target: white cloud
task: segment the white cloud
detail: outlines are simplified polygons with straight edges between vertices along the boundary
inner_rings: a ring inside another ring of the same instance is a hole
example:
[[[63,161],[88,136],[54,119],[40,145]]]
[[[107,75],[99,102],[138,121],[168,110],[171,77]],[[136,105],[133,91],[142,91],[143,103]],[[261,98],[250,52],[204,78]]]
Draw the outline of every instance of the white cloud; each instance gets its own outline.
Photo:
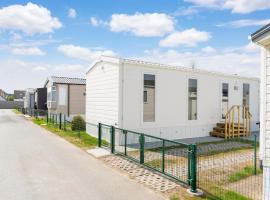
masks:
[[[11,48],[11,53],[15,55],[20,55],[33,56],[31,55],[40,56],[45,55],[45,51],[44,53],[40,48],[36,47],[18,47],[16,48]]]
[[[250,43],[243,47],[243,49],[244,51],[253,53],[256,52],[254,53],[259,53],[260,51],[260,47],[252,42],[250,42]]]
[[[112,14],[111,19],[108,23],[109,26],[111,31],[116,32],[128,32],[133,34],[137,36],[147,37],[154,36],[163,36],[164,34],[172,32],[174,29],[174,22],[173,18],[166,14],[160,13],[135,13],[134,15],[120,14]]]
[[[159,45],[165,47],[176,47],[180,45],[191,46],[196,46],[198,42],[203,42],[207,41],[211,38],[211,34],[208,32],[203,31],[199,31],[194,28],[190,28],[192,29],[187,29],[183,31],[179,32],[176,32],[172,33],[163,39],[159,42]]]
[[[30,35],[37,33],[48,33],[53,32],[54,29],[58,29],[62,26],[61,22],[56,18],[51,16],[51,12],[48,9],[38,5],[32,3],[28,3],[25,5],[19,5],[19,4],[7,6],[0,9],[0,29],[9,30],[19,30],[26,33]]]
[[[47,71],[47,68],[42,66],[38,66],[36,67],[35,67],[31,70],[36,71]]]
[[[216,52],[216,49],[210,46],[207,46],[201,49],[201,51],[205,53],[212,53]]]
[[[198,13],[199,12],[198,9],[192,6],[188,7],[181,7],[176,10],[178,11],[175,11],[173,15],[176,16],[185,16],[194,15]]]
[[[195,66],[195,68],[226,73],[231,74],[235,74],[255,77],[253,76],[259,77],[260,71],[260,56],[259,52],[255,53],[254,52],[236,51],[231,52],[217,51],[210,54],[201,51],[197,52],[181,52],[174,50],[163,51],[157,50],[150,51],[146,51],[146,55],[137,58],[149,61],[185,67],[190,67]],[[239,49],[243,47],[239,47]]]
[[[241,13],[243,14],[252,12],[258,10],[262,10],[269,9],[270,7],[270,1],[268,0],[226,0],[225,5],[224,3],[224,8],[231,9],[233,13]]]
[[[94,17],[91,17],[90,20],[91,25],[94,26],[98,26],[99,24],[98,20]]]
[[[86,68],[86,66],[78,64],[62,64],[58,65],[54,67],[54,71],[67,71],[71,72],[76,71],[80,71],[84,72]]]
[[[20,89],[44,87],[43,86],[48,76],[52,76],[53,75],[57,76],[72,77],[80,77],[84,78],[86,69],[88,68],[88,64],[81,64],[59,63],[55,62],[51,63],[51,60],[43,62],[31,62],[19,60],[13,60],[15,59],[10,60],[0,59],[0,66],[6,66],[4,67],[0,67],[0,84],[2,88],[6,90],[11,92],[15,89]]]
[[[223,9],[228,9],[232,11],[234,13],[239,13],[244,14],[252,12],[259,10],[263,10],[268,9],[270,8],[270,1],[268,0],[186,0],[184,1],[189,2],[197,6],[206,7],[206,8]]]
[[[68,17],[71,18],[76,18],[77,14],[76,10],[72,8],[71,7],[68,11]]]
[[[92,61],[96,59],[102,55],[107,55],[112,56],[116,55],[113,51],[109,50],[92,50],[84,47],[72,45],[73,44],[64,44],[66,45],[61,45],[56,49],[61,52],[67,56],[78,59],[88,61]]]
[[[269,23],[270,23],[270,19],[257,20],[253,19],[244,19],[240,20],[237,20],[224,23],[217,25],[218,27],[222,27],[226,26],[231,27],[238,28],[250,26],[263,26]]]

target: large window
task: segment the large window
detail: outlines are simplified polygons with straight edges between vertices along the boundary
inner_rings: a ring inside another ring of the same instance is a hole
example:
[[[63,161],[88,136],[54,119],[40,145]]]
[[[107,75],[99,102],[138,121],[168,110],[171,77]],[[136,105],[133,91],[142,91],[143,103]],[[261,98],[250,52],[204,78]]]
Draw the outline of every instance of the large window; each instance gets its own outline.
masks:
[[[188,119],[191,120],[197,120],[197,80],[195,79],[189,79],[188,82]]]
[[[67,85],[59,85],[59,92],[58,101],[58,105],[65,106],[67,105],[67,95],[68,91],[67,93],[68,90]]]
[[[229,93],[229,84],[227,83],[222,83],[222,119],[225,119],[225,116],[228,110]]]
[[[143,104],[143,121],[146,122],[151,122],[155,121],[155,75],[148,74],[144,74],[144,83]]]
[[[48,98],[47,96],[48,101],[56,102],[56,87],[54,86],[50,87],[49,86],[47,90],[49,91],[47,92]]]

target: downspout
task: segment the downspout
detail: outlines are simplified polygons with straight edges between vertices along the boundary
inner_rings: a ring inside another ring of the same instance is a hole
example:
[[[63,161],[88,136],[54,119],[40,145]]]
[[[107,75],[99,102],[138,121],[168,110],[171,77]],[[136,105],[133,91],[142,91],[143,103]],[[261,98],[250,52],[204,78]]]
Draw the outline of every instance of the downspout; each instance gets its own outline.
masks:
[[[70,114],[70,84],[68,84],[68,99],[67,106],[68,112],[67,110],[68,116],[69,118]]]

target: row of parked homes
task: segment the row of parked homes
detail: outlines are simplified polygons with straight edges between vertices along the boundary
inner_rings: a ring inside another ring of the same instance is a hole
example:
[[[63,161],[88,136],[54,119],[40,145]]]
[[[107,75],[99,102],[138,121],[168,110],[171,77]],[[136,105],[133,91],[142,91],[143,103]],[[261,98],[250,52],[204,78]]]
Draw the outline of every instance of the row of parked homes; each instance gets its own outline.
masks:
[[[85,99],[86,101],[85,95],[86,81],[85,79],[75,78],[62,77],[50,76],[46,81],[43,88],[37,88],[35,89],[31,88],[27,88],[24,100],[24,108],[29,109],[48,110],[49,113],[55,113],[53,114],[60,113],[65,114],[71,120],[73,116],[78,115],[85,117]]]
[[[97,136],[97,129],[90,124],[96,124],[100,122],[122,128],[150,134],[160,137],[170,139],[178,139],[208,136],[210,132],[214,134],[220,129],[214,127],[219,123],[224,123],[229,120],[232,122],[245,123],[243,119],[247,118],[246,111],[250,112],[250,131],[255,131],[260,128],[255,124],[259,122],[259,80],[258,78],[227,74],[195,69],[165,65],[137,60],[133,60],[102,56],[90,68],[86,74],[86,79],[59,77],[52,76],[47,79],[43,88],[33,89],[26,90],[25,104],[25,108],[48,109],[49,113],[61,113],[65,114],[71,118],[75,115],[82,115],[87,120],[87,133]],[[235,107],[244,109],[237,114],[237,109],[228,119],[228,113]]]

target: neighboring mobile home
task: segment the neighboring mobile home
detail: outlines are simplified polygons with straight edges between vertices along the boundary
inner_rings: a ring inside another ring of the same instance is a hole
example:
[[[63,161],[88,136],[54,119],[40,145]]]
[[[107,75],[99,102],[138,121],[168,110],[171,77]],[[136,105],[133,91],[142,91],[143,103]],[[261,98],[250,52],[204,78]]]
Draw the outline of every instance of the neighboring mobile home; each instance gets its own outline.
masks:
[[[79,115],[83,116],[85,116],[85,97],[86,81],[85,79],[77,78],[62,77],[50,76],[46,81],[44,87],[47,88],[47,105],[49,113],[61,113],[67,115],[70,120],[73,116]]]
[[[35,105],[35,89],[31,88],[27,88],[29,89],[26,89],[24,100],[24,108],[28,111],[32,109],[34,109]]]
[[[47,110],[47,88],[37,88],[35,92],[35,108],[39,110]]]
[[[100,122],[126,129],[146,133],[168,139],[177,139],[209,136],[209,134],[217,123],[223,121],[228,109],[235,105],[245,106],[252,114],[251,128],[253,132],[259,128],[256,124],[259,120],[259,79],[206,71],[202,70],[164,65],[137,60],[123,59],[102,56],[90,69],[87,73],[86,90],[86,112],[87,132],[97,136],[96,128],[89,124]]]
[[[261,159],[263,159],[264,186],[263,199],[270,199],[270,24],[268,24],[251,35],[252,41],[262,47],[261,66],[261,98],[260,109],[261,113],[260,134],[260,144],[261,150],[260,148]]]

